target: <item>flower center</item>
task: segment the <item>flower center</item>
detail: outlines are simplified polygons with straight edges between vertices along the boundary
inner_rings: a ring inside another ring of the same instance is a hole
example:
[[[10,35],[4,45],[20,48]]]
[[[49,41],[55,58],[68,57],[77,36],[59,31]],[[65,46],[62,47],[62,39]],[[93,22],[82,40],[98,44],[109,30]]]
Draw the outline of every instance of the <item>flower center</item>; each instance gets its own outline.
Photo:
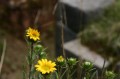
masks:
[[[37,37],[37,36],[36,32],[34,32],[31,34],[35,37]]]
[[[48,67],[50,66],[45,65],[44,68],[47,72],[50,68]]]

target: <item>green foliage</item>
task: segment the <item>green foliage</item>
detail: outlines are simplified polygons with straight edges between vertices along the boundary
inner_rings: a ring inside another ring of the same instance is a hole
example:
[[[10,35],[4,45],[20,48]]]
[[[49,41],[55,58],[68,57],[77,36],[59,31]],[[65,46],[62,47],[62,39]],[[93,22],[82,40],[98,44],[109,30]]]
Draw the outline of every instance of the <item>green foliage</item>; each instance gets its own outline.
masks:
[[[110,71],[106,71],[105,75],[107,79],[115,79],[116,75],[114,72]]]
[[[112,5],[105,9],[101,17],[91,21],[91,22],[86,29],[82,32],[80,32],[80,39],[82,43],[88,46],[93,50],[97,51],[100,54],[107,59],[112,58],[110,57],[116,58],[118,58],[114,60],[119,61],[120,55],[119,51],[120,53],[120,0],[116,0],[116,2]]]

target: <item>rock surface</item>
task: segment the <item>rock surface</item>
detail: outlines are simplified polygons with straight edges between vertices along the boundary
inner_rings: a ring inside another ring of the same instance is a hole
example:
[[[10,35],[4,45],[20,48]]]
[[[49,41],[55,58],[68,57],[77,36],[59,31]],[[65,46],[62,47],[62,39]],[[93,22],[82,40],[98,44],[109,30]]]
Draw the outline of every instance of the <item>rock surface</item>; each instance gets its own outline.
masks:
[[[115,1],[116,0],[61,0],[61,2],[65,3],[72,6],[80,9],[84,11],[91,11],[96,10],[101,8],[105,8],[106,7]]]
[[[90,62],[95,63],[93,64],[99,68],[102,68],[104,63],[104,58],[93,51],[91,51],[88,47],[84,46],[81,44],[80,43],[79,39],[75,39],[75,40],[70,41],[64,44],[64,48],[72,53],[77,56],[79,57],[77,58],[81,58],[85,60],[92,61]],[[109,63],[106,59],[105,62],[106,60],[105,67],[107,67],[108,66],[110,62]]]

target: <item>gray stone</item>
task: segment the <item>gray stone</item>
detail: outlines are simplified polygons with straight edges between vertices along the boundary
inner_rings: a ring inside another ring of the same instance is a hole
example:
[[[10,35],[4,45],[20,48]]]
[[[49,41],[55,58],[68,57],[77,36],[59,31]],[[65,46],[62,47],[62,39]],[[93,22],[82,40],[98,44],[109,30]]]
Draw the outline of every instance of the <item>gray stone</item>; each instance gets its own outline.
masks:
[[[104,61],[105,60],[106,62],[105,63],[105,67],[106,67],[111,63],[103,58],[103,57],[99,55],[95,52],[90,50],[88,47],[84,46],[81,44],[79,39],[76,39],[65,43],[64,46],[65,50],[67,50],[74,54],[74,55],[78,56],[79,59],[79,57],[85,60],[91,61],[95,66],[101,69],[103,67]]]
[[[108,6],[116,0],[60,0],[60,2],[65,3],[72,6],[84,11],[91,11],[104,8]]]

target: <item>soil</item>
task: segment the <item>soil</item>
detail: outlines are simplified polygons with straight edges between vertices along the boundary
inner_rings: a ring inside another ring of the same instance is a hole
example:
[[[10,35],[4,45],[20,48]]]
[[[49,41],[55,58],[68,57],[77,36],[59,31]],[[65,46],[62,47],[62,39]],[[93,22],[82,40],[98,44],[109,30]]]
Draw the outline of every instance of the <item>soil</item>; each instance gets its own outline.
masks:
[[[9,34],[5,34],[4,36],[1,36],[1,38],[5,38],[7,43],[6,51],[3,65],[2,70],[1,79],[21,79],[21,77],[22,73],[21,75],[22,66],[24,63],[25,59],[25,55],[27,51],[27,47],[25,43],[26,42],[23,42],[13,36]]]

